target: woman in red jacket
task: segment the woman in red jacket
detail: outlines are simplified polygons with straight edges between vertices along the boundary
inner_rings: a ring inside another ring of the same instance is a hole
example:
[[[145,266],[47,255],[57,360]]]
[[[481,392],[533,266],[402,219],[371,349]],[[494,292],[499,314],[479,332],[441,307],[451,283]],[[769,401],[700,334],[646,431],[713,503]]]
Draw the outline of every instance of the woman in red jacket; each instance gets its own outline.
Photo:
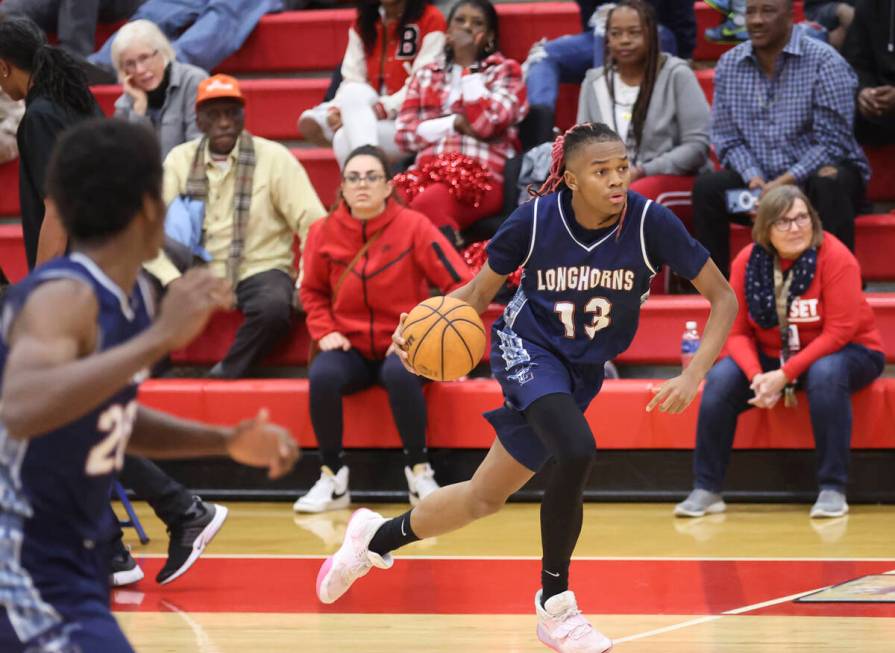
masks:
[[[426,410],[421,378],[407,371],[392,350],[391,333],[401,314],[429,296],[432,285],[445,294],[471,280],[471,273],[457,253],[426,217],[405,207],[392,199],[393,185],[387,174],[386,155],[378,148],[366,145],[351,152],[344,167],[340,202],[331,215],[311,226],[304,254],[304,277],[300,292],[311,337],[318,342],[320,351],[309,367],[311,419],[322,457],[321,477],[308,493],[297,500],[293,508],[299,512],[319,512],[347,507],[350,502],[348,467],[342,463],[342,397],[377,384],[385,387],[404,448],[410,501],[413,505],[438,487],[427,459],[425,436]]]
[[[480,219],[500,213],[503,206],[503,174],[506,161],[517,152],[517,125],[529,111],[520,64],[497,51],[498,25],[496,10],[489,0],[460,0],[449,12],[444,56],[413,73],[396,122],[396,142],[401,149],[416,154],[414,167],[395,181],[412,208],[428,216],[436,225],[448,232],[463,230]]]
[[[694,463],[696,489],[674,509],[677,516],[695,517],[726,510],[720,493],[733,442],[738,414],[751,407],[772,408],[782,397],[786,406],[795,404],[794,387],[797,382],[806,390],[817,453],[820,494],[810,513],[811,517],[838,517],[847,513],[846,490],[852,420],[850,394],[868,385],[882,374],[885,363],[881,338],[871,308],[862,294],[859,264],[852,253],[833,235],[823,232],[820,219],[801,190],[794,186],[781,186],[762,197],[753,229],[754,244],[742,250],[732,264],[730,283],[738,296],[740,310],[727,342],[728,357],[716,364],[707,376],[700,407]]]

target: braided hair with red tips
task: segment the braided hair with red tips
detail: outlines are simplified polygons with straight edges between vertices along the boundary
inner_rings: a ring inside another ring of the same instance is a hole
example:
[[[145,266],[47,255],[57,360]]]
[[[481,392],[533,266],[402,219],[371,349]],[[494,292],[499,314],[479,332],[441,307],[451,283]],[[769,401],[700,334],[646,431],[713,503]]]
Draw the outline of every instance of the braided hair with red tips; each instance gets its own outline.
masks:
[[[530,195],[540,197],[555,192],[564,186],[564,178],[566,166],[565,162],[575,151],[584,145],[594,142],[618,142],[624,144],[624,142],[614,130],[604,123],[593,122],[577,124],[555,139],[551,153],[551,164],[547,178],[540,188],[535,190],[531,187],[527,188]],[[625,214],[623,209],[616,238],[620,236]]]
[[[577,124],[555,139],[552,147],[550,167],[548,177],[539,189],[535,190],[529,186],[528,192],[532,196],[543,196],[557,191],[564,182],[565,162],[573,152],[586,143],[595,142],[624,142],[617,133],[604,123],[591,122]]]

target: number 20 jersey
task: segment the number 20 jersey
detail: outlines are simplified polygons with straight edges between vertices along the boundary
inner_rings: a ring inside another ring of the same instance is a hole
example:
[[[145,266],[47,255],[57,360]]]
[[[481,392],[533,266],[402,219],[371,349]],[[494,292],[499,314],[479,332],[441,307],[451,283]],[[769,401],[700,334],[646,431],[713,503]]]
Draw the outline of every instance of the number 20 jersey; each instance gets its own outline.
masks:
[[[708,252],[687,233],[679,219],[666,208],[632,191],[628,192],[624,219],[610,228],[589,232],[576,222],[569,190],[562,190],[523,204],[503,224],[488,246],[489,265],[498,273],[506,274],[521,266],[524,270],[520,287],[494,328],[495,346],[512,349],[515,336],[537,344],[575,365],[600,365],[621,353],[629,346],[637,330],[641,304],[648,298],[651,278],[666,264],[683,277],[693,279],[708,259]]]
[[[0,423],[0,511],[25,518],[26,559],[30,535],[43,542],[55,540],[60,545],[67,541],[89,548],[109,537],[110,519],[109,500],[115,473],[120,468],[136,411],[136,398],[140,378],[136,378],[99,405],[71,422],[39,436],[26,440],[12,439]],[[151,321],[150,291],[140,281],[128,296],[88,257],[77,253],[52,261],[38,268],[10,290],[4,302],[0,327],[0,370],[4,370],[9,352],[7,342],[10,328],[29,297],[41,284],[63,278],[80,280],[92,288],[99,303],[97,353],[122,345],[148,327]]]

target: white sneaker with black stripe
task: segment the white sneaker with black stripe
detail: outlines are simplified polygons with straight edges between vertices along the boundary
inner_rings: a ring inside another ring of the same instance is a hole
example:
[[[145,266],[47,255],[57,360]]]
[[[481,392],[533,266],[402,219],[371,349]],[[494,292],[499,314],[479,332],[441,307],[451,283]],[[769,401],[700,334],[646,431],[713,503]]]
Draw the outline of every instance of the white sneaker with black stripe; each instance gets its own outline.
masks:
[[[133,584],[143,579],[144,575],[142,570],[131,555],[129,547],[124,546],[120,540],[114,544],[114,551],[109,561],[110,567],[110,586],[117,587]]]
[[[434,471],[428,463],[423,463],[412,466],[413,468],[405,466],[404,471],[408,486],[409,494],[409,501],[412,506],[418,505],[420,501],[440,487],[434,478]]]
[[[350,504],[351,500],[348,484],[349,478],[349,468],[343,465],[336,474],[329,467],[325,465],[321,467],[321,476],[311,489],[294,503],[293,508],[295,512],[304,513],[316,513],[347,508]]]

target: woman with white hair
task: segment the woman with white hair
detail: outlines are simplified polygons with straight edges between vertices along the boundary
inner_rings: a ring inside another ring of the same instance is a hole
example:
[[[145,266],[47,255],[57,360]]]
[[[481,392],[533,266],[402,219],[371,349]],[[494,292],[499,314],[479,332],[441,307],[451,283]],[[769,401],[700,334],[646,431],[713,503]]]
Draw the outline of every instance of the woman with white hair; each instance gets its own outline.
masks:
[[[116,35],[111,51],[113,64],[124,89],[124,94],[115,102],[115,116],[152,126],[158,135],[163,158],[176,146],[202,135],[196,124],[195,106],[198,84],[208,76],[205,71],[195,66],[176,61],[175,53],[169,41],[155,24],[146,20],[137,20],[124,25]]]

